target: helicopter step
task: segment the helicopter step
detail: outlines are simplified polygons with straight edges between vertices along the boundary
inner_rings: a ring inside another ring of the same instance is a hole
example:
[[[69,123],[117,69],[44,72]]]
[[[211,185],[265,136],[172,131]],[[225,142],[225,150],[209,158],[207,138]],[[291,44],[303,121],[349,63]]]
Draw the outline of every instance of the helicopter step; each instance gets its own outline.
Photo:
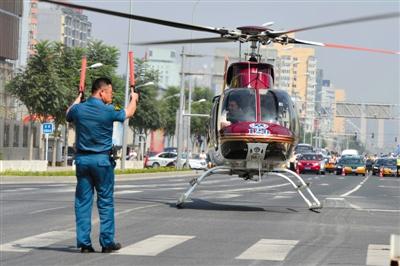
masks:
[[[279,176],[283,178],[288,181],[304,200],[308,206],[310,210],[322,209],[322,204],[313,193],[309,187],[309,184],[304,181],[299,175],[292,171],[284,168],[280,168],[270,171],[266,171],[263,173]],[[218,166],[210,169],[197,178],[193,178],[189,183],[190,185],[187,191],[181,195],[176,204],[177,209],[183,208],[184,203],[188,199],[190,195],[203,180],[208,176],[215,174],[232,174],[231,168],[227,166]],[[301,183],[296,184],[296,179]]]

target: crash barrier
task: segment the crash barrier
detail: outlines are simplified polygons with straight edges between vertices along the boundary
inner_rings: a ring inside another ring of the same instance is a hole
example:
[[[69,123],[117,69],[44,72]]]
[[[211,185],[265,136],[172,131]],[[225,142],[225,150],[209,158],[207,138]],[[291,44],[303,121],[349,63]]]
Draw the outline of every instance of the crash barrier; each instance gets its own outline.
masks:
[[[7,171],[7,170],[20,171],[47,171],[47,161],[43,160],[1,160],[0,163],[0,172]]]

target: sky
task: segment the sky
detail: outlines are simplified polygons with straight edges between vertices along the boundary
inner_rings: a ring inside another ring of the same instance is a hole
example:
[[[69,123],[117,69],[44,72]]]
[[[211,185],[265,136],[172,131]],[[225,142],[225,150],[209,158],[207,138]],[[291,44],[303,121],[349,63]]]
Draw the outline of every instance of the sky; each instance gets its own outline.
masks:
[[[285,0],[279,1],[259,0],[239,1],[231,0],[227,1],[219,0],[174,1],[160,0],[156,1],[148,0],[132,0],[133,14],[192,24],[233,29],[240,26],[257,25],[272,21],[276,23],[270,28],[277,30],[290,29],[346,19],[384,13],[400,11],[400,0],[390,1],[385,0],[375,1],[348,1],[344,0],[332,1],[305,1]],[[319,47],[315,47],[318,67],[324,69],[324,77],[332,82],[336,88],[345,89],[347,96],[347,101],[354,102],[400,104],[400,55],[392,55]],[[400,51],[400,17],[385,20],[373,21],[306,31],[297,33],[296,38],[304,40]],[[121,55],[119,71],[125,72],[128,37],[128,20],[100,14],[84,11],[92,23],[93,37],[120,49]],[[138,42],[205,37],[217,37],[216,35],[179,29],[142,22],[133,21],[132,34],[133,42]],[[73,3],[129,13],[130,9],[130,0],[69,0]],[[199,44],[187,45],[186,49],[197,53],[214,54],[215,47],[237,47],[237,43],[230,44]],[[146,47],[133,46],[136,57],[143,57]],[[389,134],[398,134],[399,120],[390,122],[398,125],[390,127],[397,128]],[[182,45],[166,46],[180,51]],[[196,68],[196,62],[192,61],[193,67]]]

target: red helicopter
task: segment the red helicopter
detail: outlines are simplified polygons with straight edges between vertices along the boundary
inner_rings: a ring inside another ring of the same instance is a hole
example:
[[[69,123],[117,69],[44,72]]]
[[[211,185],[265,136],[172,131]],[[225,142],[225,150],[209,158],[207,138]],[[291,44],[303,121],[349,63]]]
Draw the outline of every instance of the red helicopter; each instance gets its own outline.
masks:
[[[274,88],[274,72],[273,65],[261,62],[261,57],[257,52],[260,46],[274,43],[285,44],[298,44],[355,50],[391,54],[400,54],[398,51],[394,51],[308,41],[292,38],[287,34],[303,31],[333,26],[398,17],[400,13],[396,12],[356,18],[327,23],[289,30],[278,31],[262,26],[246,26],[231,30],[224,28],[207,27],[118,12],[63,2],[47,0],[40,1],[121,17],[183,29],[200,31],[218,34],[218,37],[138,43],[140,45],[151,45],[197,43],[216,43],[229,42],[250,43],[250,51],[246,61],[233,63],[228,68],[226,63],[224,87],[222,94],[214,97],[211,115],[208,125],[208,135],[207,140],[209,149],[208,154],[214,167],[205,172],[201,176],[190,181],[190,187],[178,200],[176,206],[180,208],[195,189],[208,175],[225,173],[231,175],[236,175],[243,179],[259,181],[264,174],[271,174],[279,176],[287,180],[306,202],[310,210],[322,208],[322,204],[313,193],[306,182],[296,173],[283,167],[290,158],[294,148],[299,138],[299,123],[296,108],[289,94],[285,91]]]

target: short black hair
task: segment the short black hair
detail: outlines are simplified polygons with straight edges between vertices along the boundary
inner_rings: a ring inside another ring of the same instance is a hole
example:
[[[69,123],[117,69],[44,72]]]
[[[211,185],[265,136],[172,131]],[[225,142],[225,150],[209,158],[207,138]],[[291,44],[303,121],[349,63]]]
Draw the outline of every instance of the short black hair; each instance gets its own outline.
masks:
[[[107,85],[112,85],[112,80],[106,77],[100,77],[102,78],[98,78],[93,82],[92,86],[91,91],[92,94],[98,91],[102,86]]]

